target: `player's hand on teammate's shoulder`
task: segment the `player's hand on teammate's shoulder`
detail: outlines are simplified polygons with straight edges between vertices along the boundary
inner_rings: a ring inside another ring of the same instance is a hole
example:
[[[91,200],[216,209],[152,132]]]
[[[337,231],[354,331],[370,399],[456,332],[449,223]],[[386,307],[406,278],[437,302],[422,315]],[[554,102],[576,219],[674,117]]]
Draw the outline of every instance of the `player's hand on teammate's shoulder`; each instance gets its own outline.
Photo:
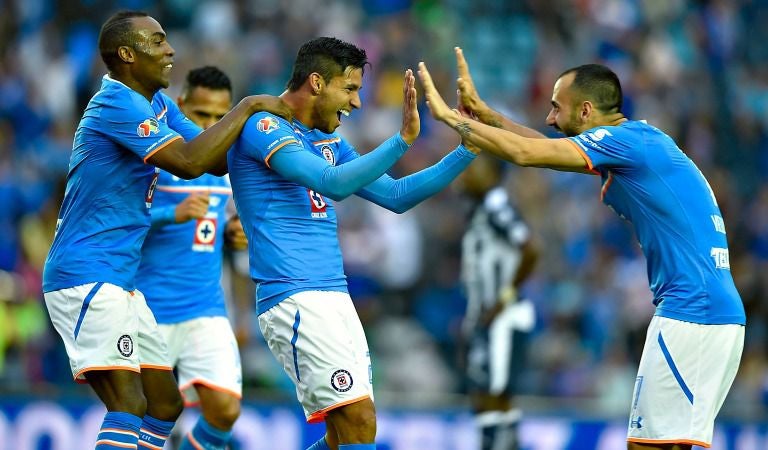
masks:
[[[291,122],[293,118],[293,112],[283,100],[279,97],[268,95],[252,95],[244,98],[242,101],[247,102],[252,113],[261,111],[265,111],[282,117]]]
[[[208,211],[209,199],[209,192],[196,192],[191,194],[176,206],[175,213],[175,217],[176,223],[183,223],[193,219],[196,219],[204,217]]]
[[[415,85],[415,77],[411,69],[407,69],[404,76],[403,93],[403,102],[402,125],[400,132],[401,136],[406,143],[410,145],[416,140],[420,132],[420,119],[417,107],[417,95]]]

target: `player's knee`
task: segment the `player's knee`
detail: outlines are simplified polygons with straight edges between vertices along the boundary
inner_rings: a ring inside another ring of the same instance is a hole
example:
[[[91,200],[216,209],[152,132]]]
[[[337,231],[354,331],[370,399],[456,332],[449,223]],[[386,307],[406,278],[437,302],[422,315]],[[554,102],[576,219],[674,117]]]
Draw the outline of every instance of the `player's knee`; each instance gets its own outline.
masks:
[[[376,414],[372,402],[358,402],[337,409],[332,412],[330,417],[338,431],[340,437],[350,433],[355,435],[370,436],[371,440],[375,436],[376,430]]]
[[[180,395],[168,395],[160,399],[152,399],[146,411],[153,417],[160,420],[173,422],[180,416],[184,408],[183,400]]]
[[[216,428],[224,430],[230,430],[241,413],[241,408],[240,401],[234,397],[230,397],[225,401],[221,402],[214,408],[208,408],[207,412],[204,408],[203,413],[209,423]]]

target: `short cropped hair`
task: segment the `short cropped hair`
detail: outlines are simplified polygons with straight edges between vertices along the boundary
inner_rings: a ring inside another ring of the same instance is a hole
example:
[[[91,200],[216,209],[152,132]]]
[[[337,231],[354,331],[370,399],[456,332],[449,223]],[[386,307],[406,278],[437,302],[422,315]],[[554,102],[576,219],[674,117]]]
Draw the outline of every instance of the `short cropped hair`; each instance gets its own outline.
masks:
[[[232,86],[230,78],[221,70],[214,66],[204,66],[189,71],[186,77],[181,93],[182,98],[186,98],[193,89],[198,87],[202,87],[214,90],[225,90],[232,94]]]
[[[292,75],[286,86],[289,91],[295,91],[299,89],[311,73],[316,72],[321,75],[326,82],[330,81],[333,77],[340,75],[349,67],[364,69],[368,63],[366,52],[352,44],[330,37],[318,37],[303,44],[299,50],[293,68]]]
[[[618,76],[608,67],[598,64],[586,64],[566,70],[558,78],[558,79],[573,72],[575,75],[571,88],[577,90],[593,103],[597,110],[603,113],[621,112],[623,100],[623,95],[621,85]]]
[[[137,42],[137,35],[132,24],[132,19],[139,17],[148,17],[148,13],[141,11],[126,10],[117,12],[113,15],[102,25],[98,40],[98,44],[101,57],[107,67],[110,71],[114,70],[117,66],[119,59],[117,51],[120,46],[134,46]]]

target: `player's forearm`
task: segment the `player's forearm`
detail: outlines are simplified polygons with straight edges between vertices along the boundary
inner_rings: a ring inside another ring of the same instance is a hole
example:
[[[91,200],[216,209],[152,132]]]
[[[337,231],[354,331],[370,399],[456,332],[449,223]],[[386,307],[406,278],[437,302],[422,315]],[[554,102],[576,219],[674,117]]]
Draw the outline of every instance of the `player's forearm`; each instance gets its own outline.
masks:
[[[498,157],[522,166],[534,165],[535,163],[530,147],[527,143],[528,139],[513,132],[496,128],[474,120],[456,115],[452,115],[442,120],[459,133],[463,141],[486,151]]]
[[[460,145],[436,164],[406,177],[396,180],[386,176],[379,179],[358,193],[361,197],[365,198],[383,207],[399,214],[405,212],[424,200],[442,190],[452,181],[475,159],[476,155]]]

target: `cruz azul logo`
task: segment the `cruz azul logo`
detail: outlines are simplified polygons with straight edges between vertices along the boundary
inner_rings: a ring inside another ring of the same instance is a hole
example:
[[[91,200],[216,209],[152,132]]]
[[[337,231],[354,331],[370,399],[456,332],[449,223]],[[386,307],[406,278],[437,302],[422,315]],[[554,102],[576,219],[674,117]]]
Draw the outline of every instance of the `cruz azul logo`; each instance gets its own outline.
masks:
[[[202,218],[196,220],[195,232],[193,244],[193,251],[212,252],[215,250],[215,246],[217,225],[217,218],[210,213]]]
[[[272,117],[264,117],[258,121],[257,126],[258,131],[268,134],[277,129],[278,129],[279,125],[278,121]]]
[[[322,195],[313,190],[308,189],[307,191],[310,199],[311,209],[311,218],[327,218],[327,204]]]
[[[137,133],[139,137],[147,137],[153,134],[158,134],[159,130],[159,125],[157,120],[153,118],[148,118],[138,125],[137,129]]]

